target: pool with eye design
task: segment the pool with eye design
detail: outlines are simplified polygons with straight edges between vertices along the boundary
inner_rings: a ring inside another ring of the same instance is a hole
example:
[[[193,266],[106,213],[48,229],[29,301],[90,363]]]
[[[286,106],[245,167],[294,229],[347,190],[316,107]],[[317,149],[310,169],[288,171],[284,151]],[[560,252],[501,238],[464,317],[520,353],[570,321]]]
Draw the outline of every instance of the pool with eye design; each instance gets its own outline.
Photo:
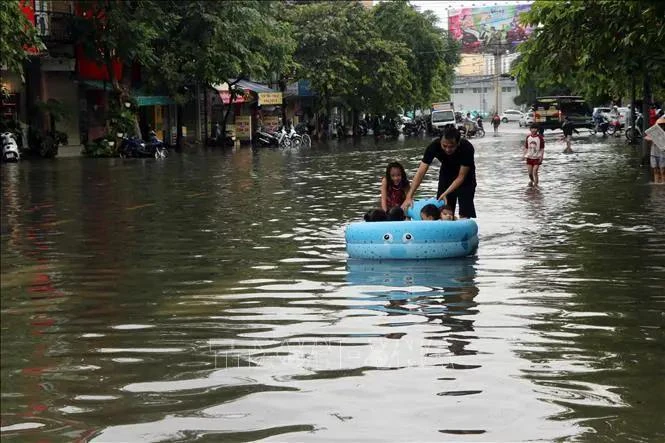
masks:
[[[478,226],[473,219],[450,221],[406,221],[384,222],[356,222],[348,225],[345,234],[347,254],[352,258],[373,259],[434,259],[460,257],[471,255],[476,251],[478,244]]]

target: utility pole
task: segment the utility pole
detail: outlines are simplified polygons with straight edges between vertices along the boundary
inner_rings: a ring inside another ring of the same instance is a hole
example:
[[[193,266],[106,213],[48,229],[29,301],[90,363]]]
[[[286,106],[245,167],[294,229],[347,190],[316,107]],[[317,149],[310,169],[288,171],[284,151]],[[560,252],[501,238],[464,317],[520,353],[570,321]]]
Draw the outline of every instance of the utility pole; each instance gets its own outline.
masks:
[[[494,55],[495,53],[494,62],[494,78],[495,100],[495,112],[499,114],[501,113],[500,106],[501,108],[500,97],[500,85],[501,63],[501,52],[498,44],[494,49]]]

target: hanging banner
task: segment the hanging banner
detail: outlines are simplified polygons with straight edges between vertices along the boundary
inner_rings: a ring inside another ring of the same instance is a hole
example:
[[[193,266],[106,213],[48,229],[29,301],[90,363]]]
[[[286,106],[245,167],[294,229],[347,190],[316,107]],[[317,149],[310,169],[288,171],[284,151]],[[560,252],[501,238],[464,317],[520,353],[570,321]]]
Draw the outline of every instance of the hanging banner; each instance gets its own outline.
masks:
[[[259,92],[258,94],[259,106],[270,105],[282,105],[283,101],[282,94],[281,92]]]

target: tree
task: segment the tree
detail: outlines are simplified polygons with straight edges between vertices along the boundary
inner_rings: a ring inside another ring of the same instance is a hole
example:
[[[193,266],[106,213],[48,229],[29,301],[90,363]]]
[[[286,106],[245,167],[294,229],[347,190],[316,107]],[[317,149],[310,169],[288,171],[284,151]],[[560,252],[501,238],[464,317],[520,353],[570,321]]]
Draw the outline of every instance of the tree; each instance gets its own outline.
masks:
[[[618,98],[629,95],[633,78],[638,76],[645,80],[643,89],[649,89],[650,77],[660,75],[665,71],[665,53],[661,50],[665,45],[665,4],[656,0],[645,0],[630,2],[621,2],[597,0],[558,2],[536,0],[529,11],[520,18],[524,24],[535,27],[534,32],[528,40],[519,46],[521,57],[513,72],[517,75],[521,87],[534,78],[533,73],[545,73],[537,80],[540,86],[565,83],[574,90],[590,98],[608,94]],[[665,91],[663,81],[655,83],[656,93],[661,96]]]
[[[241,91],[233,86],[240,80],[248,78],[264,78],[273,72],[286,76],[291,69],[290,55],[295,46],[287,24],[277,22],[275,15],[275,3],[250,0],[228,2],[221,0],[201,0],[186,2],[172,0],[162,3],[163,12],[171,17],[169,26],[163,28],[156,42],[156,51],[160,57],[160,63],[151,69],[154,79],[183,101],[192,97],[193,86],[197,84],[209,85],[225,83],[229,84],[232,102]],[[222,124],[224,131],[229,113],[228,106]]]
[[[395,111],[406,103],[412,89],[407,62],[409,55],[408,48],[402,43],[383,38],[377,28],[372,13],[357,2],[320,2],[295,6],[289,10],[289,19],[292,23],[295,39],[298,43],[294,56],[298,66],[298,77],[310,80],[314,90],[320,95],[320,108],[328,113],[334,97],[355,111],[368,110],[379,113]]]
[[[0,1],[0,67],[22,75],[23,71],[23,62],[27,60],[30,54],[28,50],[33,47],[35,51],[45,48],[37,34],[33,23],[30,22],[21,10],[21,4],[17,1]]]
[[[392,41],[402,43],[410,50],[406,59],[408,63],[410,89],[408,105],[421,108],[429,107],[432,102],[449,97],[454,78],[454,68],[460,61],[460,44],[448,37],[447,32],[437,26],[437,16],[431,11],[420,12],[405,0],[389,2],[382,2],[373,9],[376,24],[382,37]]]

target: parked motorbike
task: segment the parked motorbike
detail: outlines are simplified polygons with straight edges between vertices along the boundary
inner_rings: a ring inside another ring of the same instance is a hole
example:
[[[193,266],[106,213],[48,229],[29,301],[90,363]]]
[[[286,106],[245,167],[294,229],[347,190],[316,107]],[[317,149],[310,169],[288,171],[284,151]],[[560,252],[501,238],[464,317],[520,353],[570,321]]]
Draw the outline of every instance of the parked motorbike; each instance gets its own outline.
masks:
[[[625,131],[625,134],[628,141],[632,143],[635,140],[640,140],[643,136],[642,130],[643,120],[643,115],[639,112],[635,121],[635,126],[628,126]]]
[[[123,136],[118,150],[120,157],[125,158],[146,158],[153,157],[159,159],[166,158],[168,154],[166,147],[162,141],[157,138],[155,133],[151,131],[151,140],[147,143],[135,136]]]
[[[417,119],[417,120],[410,122],[404,124],[403,132],[405,136],[416,136],[426,131],[427,129],[426,124],[421,119]]]
[[[610,126],[610,122],[604,117],[600,119],[596,120],[595,125],[590,131],[592,135],[601,132],[604,138],[607,134]]]
[[[273,146],[283,148],[291,148],[291,140],[288,135],[284,127],[276,132],[271,132],[262,128],[256,131],[253,138],[253,142],[255,146],[264,146],[268,147]]]
[[[10,132],[5,132],[0,135],[0,137],[2,148],[2,162],[18,162],[20,159],[20,154],[18,145],[15,138],[14,134]]]
[[[157,138],[155,131],[151,131],[149,134],[149,139],[145,146],[148,151],[153,151],[153,156],[158,159],[165,159],[168,155],[168,150],[165,143],[161,140]]]

